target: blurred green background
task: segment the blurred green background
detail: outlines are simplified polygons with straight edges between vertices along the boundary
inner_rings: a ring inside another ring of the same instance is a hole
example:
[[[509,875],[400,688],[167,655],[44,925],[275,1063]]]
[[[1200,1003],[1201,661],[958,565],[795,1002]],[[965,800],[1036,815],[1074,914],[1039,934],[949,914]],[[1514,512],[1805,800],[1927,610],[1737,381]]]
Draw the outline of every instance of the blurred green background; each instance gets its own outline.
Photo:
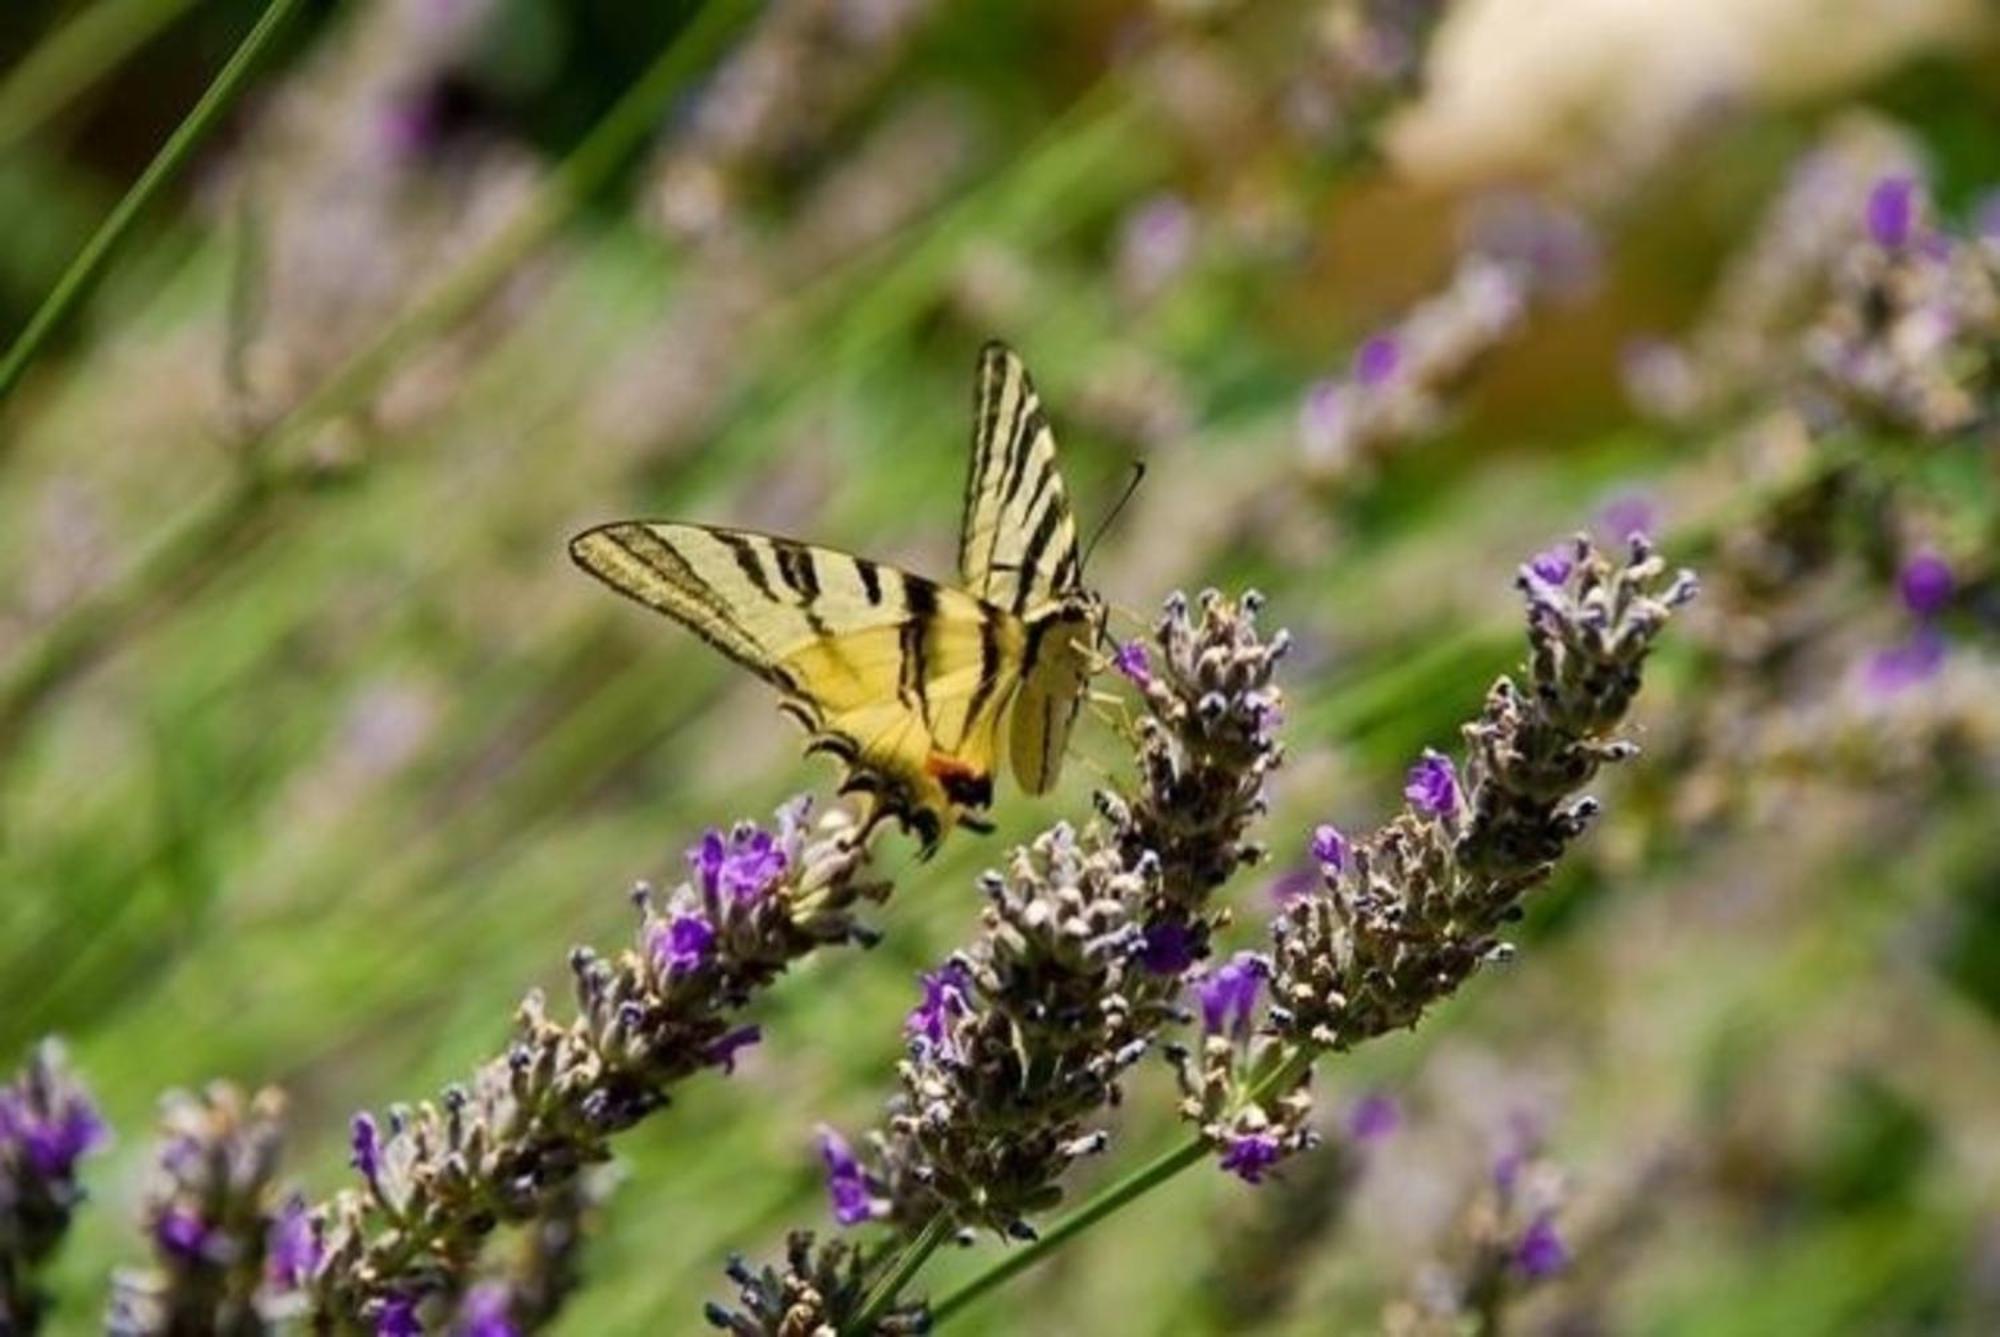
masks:
[[[157,1093],[222,1077],[291,1093],[296,1173],[317,1194],[341,1183],[347,1114],[430,1093],[494,1050],[525,987],[563,988],[567,947],[622,940],[632,879],[671,879],[697,831],[826,783],[758,683],[575,574],[562,546],[583,525],[638,514],[751,524],[950,574],[976,347],[1004,336],[1037,372],[1086,528],[1142,458],[1150,476],[1096,557],[1095,583],[1141,619],[1174,587],[1257,585],[1298,640],[1269,869],[1232,890],[1247,943],[1316,820],[1361,828],[1390,810],[1415,751],[1444,745],[1517,650],[1514,564],[1623,495],[1649,498],[1670,556],[1699,563],[1757,502],[1734,418],[1660,427],[1626,406],[1620,347],[1694,322],[1795,159],[1843,116],[1882,116],[1922,146],[1940,208],[1961,211],[2000,177],[2000,20],[1982,4],[1499,0],[1454,6],[1428,51],[1354,50],[1350,5],[862,0],[724,6],[634,144],[574,198],[557,169],[688,26],[693,6],[545,0],[357,0],[308,6],[259,80],[0,416],[0,1058],[62,1033],[120,1134],[61,1262],[62,1332],[92,1328],[108,1271],[142,1258],[133,1222]],[[1329,1107],[1387,1090],[1406,1114],[1341,1211],[1311,1172],[1255,1191],[1215,1173],[1186,1176],[963,1321],[966,1333],[1360,1332],[1415,1286],[1510,1120],[1537,1120],[1563,1170],[1577,1266],[1521,1312],[1525,1330],[1760,1333],[2000,1331],[2000,910],[1990,620],[1953,679],[1973,759],[1953,766],[1921,725],[1747,764],[1725,744],[1762,717],[1731,714],[1727,626],[1678,634],[1643,704],[1650,756],[1605,791],[1612,815],[1522,928],[1523,950],[1412,1034],[1322,1066]],[[888,1092],[916,974],[972,931],[976,872],[1125,762],[1115,736],[1089,725],[1058,795],[1003,794],[996,837],[955,839],[927,866],[899,846],[881,947],[812,960],[760,1008],[766,1038],[734,1079],[695,1081],[675,1108],[636,1131],[564,1333],[694,1330],[732,1249],[767,1257],[789,1225],[828,1226],[810,1130],[866,1127]],[[262,9],[236,0],[9,0],[0,41],[0,326],[15,332]],[[1580,221],[1575,260],[1442,393],[1439,417],[1349,459],[1312,451],[1309,386],[1344,371],[1358,342],[1443,287],[1493,201],[1533,193]],[[1895,625],[1893,578],[1859,557],[1816,582],[1812,672],[1827,683]],[[1992,551],[1992,441],[1932,446],[1910,470],[1947,548]],[[1106,1175],[1175,1136],[1170,1076],[1150,1063],[1135,1078]],[[494,280],[439,317],[430,296],[470,265]],[[506,229],[533,208],[552,225],[526,246]]]

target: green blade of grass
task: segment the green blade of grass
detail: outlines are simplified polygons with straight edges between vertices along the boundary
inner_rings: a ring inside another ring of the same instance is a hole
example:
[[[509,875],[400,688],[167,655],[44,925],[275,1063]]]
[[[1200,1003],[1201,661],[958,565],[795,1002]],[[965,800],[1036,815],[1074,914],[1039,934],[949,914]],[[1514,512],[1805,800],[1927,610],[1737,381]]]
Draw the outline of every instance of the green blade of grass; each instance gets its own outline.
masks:
[[[158,192],[181,171],[220,122],[225,112],[247,88],[251,73],[289,17],[300,7],[301,0],[273,0],[184,120],[76,256],[0,364],[0,404],[4,402],[48,340],[87,295],[117,247]]]

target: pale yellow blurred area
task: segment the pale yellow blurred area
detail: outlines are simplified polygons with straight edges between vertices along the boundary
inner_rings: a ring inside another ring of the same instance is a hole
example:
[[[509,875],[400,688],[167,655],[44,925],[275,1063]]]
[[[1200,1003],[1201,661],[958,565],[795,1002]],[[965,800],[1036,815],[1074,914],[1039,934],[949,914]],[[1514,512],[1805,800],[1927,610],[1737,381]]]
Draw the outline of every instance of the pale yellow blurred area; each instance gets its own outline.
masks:
[[[1710,106],[1792,102],[1848,86],[1911,56],[2000,32],[2000,8],[1979,0],[1465,0],[1450,14],[1431,51],[1426,97],[1393,125],[1388,143],[1396,162],[1413,178],[1438,183],[1557,167],[1580,152],[1651,140]]]

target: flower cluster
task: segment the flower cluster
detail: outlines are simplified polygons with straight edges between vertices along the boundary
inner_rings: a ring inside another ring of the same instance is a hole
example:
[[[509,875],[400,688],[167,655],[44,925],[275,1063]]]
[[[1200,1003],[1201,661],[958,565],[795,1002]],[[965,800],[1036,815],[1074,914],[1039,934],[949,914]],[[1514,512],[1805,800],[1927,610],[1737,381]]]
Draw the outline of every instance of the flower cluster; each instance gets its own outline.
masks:
[[[788,1236],[784,1267],[754,1271],[742,1258],[732,1259],[727,1273],[739,1288],[740,1313],[713,1302],[706,1307],[706,1317],[713,1326],[740,1337],[830,1337],[849,1330],[849,1321],[859,1315],[867,1295],[868,1270],[863,1266],[858,1250],[838,1240],[816,1248],[812,1232],[796,1231]],[[905,1306],[893,1309],[870,1324],[870,1337],[904,1337],[929,1331],[929,1318],[921,1306]]]
[[[884,5],[772,5],[717,71],[661,157],[652,191],[658,218],[671,233],[684,238],[709,237],[735,216],[757,175],[804,157],[817,141],[837,130],[848,112],[878,86],[934,9],[928,0]]]
[[[1563,1273],[1572,1265],[1571,1246],[1558,1223],[1563,1194],[1562,1176],[1542,1154],[1533,1128],[1515,1128],[1510,1144],[1496,1156],[1484,1181],[1469,1195],[1459,1211],[1447,1246],[1419,1272],[1407,1297],[1392,1304],[1383,1316],[1383,1330],[1395,1337],[1442,1337],[1471,1330],[1491,1333],[1502,1330],[1505,1311],[1529,1290]]]
[[[0,1331],[28,1333],[38,1328],[46,1302],[35,1275],[58,1246],[83,1195],[76,1176],[79,1160],[104,1144],[108,1132],[90,1096],[70,1074],[62,1046],[52,1039],[38,1044],[15,1079],[0,1087]]]
[[[1263,857],[1246,833],[1264,807],[1264,782],[1281,757],[1275,737],[1281,702],[1271,679],[1289,640],[1282,632],[1266,641],[1255,630],[1256,597],[1237,604],[1209,592],[1194,609],[1180,596],[1169,600],[1150,647],[1122,647],[1116,665],[1140,693],[1145,708],[1136,723],[1140,775],[1132,791],[1099,793],[1101,820],[1080,831],[1058,824],[981,880],[987,903],[978,940],[925,980],[923,1000],[909,1019],[910,1046],[886,1128],[869,1137],[867,1168],[840,1144],[825,1143],[836,1213],[845,1224],[879,1215],[913,1231],[944,1212],[958,1226],[982,1226],[1019,1237],[1033,1233],[1028,1218],[1054,1206],[1068,1165],[1105,1142],[1088,1121],[1119,1099],[1121,1077],[1179,1012],[1176,996],[1224,917],[1210,897],[1235,871]]]
[[[1789,392],[1814,423],[1878,422],[1932,437],[1964,431],[1989,418],[2000,348],[2000,254],[1976,219],[1962,235],[1933,218],[1917,153],[1900,132],[1873,120],[1847,120],[1799,162],[1755,238],[1723,275],[1713,307],[1682,346],[1651,339],[1634,345],[1627,359],[1627,386],[1640,408],[1674,421],[1727,410],[1774,384]]]
[[[1833,268],[1829,301],[1803,339],[1803,355],[1813,376],[1848,414],[1936,437],[1956,433],[1992,419],[1995,388],[2000,385],[2000,251],[1975,237],[1958,236],[1929,222],[1920,178],[1897,172],[1875,181],[1864,210],[1866,238],[1847,248]]]
[[[1318,473],[1342,474],[1365,462],[1372,451],[1437,430],[1445,417],[1447,392],[1460,383],[1482,357],[1518,327],[1526,310],[1522,284],[1513,272],[1486,257],[1474,255],[1463,260],[1446,290],[1416,306],[1394,329],[1375,333],[1360,344],[1347,375],[1317,381],[1309,387],[1300,409],[1299,428],[1306,464]]]
[[[1269,959],[1257,953],[1242,952],[1197,983],[1202,1025],[1201,1051],[1197,1056],[1178,1046],[1169,1050],[1182,1093],[1181,1115],[1200,1128],[1205,1139],[1220,1150],[1220,1167],[1252,1185],[1262,1183],[1269,1171],[1286,1157],[1318,1144],[1318,1133],[1309,1120],[1311,1101],[1301,1082],[1284,1082],[1281,1070],[1291,1051],[1278,1036],[1257,1033],[1259,994],[1272,971]],[[1244,1099],[1244,1094],[1274,1080],[1288,1088],[1270,1102]]]
[[[514,1042],[463,1086],[449,1087],[438,1102],[391,1109],[385,1123],[363,1113],[354,1120],[351,1152],[364,1187],[343,1192],[313,1215],[324,1249],[307,1282],[316,1321],[375,1324],[382,1332],[452,1306],[465,1294],[486,1237],[502,1222],[548,1224],[584,1169],[609,1158],[608,1139],[666,1105],[671,1085],[706,1068],[728,1071],[758,1031],[733,1015],[797,959],[823,946],[872,940],[854,914],[860,902],[885,898],[889,887],[866,877],[867,847],[852,822],[834,813],[809,835],[802,802],[781,809],[775,831],[744,824],[729,833],[711,832],[689,852],[692,878],[663,899],[641,887],[636,942],[612,960],[580,947],[571,957],[579,1015],[558,1023],[538,992],[522,1003]]]
[[[1304,1083],[1315,1051],[1340,1051],[1417,1021],[1427,1007],[1454,991],[1481,964],[1507,955],[1497,932],[1595,812],[1593,801],[1573,797],[1604,762],[1632,756],[1632,746],[1611,737],[1639,687],[1641,666],[1669,615],[1696,591],[1690,574],[1670,575],[1642,537],[1633,537],[1626,561],[1614,564],[1580,537],[1570,549],[1545,554],[1523,568],[1517,582],[1526,599],[1529,641],[1525,691],[1504,677],[1491,689],[1480,717],[1464,728],[1469,757],[1463,777],[1444,755],[1428,752],[1409,772],[1406,812],[1367,838],[1350,840],[1325,827],[1312,838],[1324,889],[1292,898],[1274,923],[1268,1042],[1235,1061],[1241,1042],[1210,1033],[1199,1080],[1189,1080],[1189,1112],[1232,1170],[1253,1181],[1285,1152],[1311,1142]],[[1279,1040],[1294,1048],[1281,1058]]]
[[[1420,86],[1425,56],[1434,33],[1449,6],[1442,0],[1348,0],[1312,10],[1312,28],[1301,47],[1303,63],[1285,91],[1285,112],[1290,125],[1310,139],[1344,143],[1383,109],[1415,93]]]
[[[120,1273],[113,1291],[108,1329],[132,1337],[195,1332],[250,1335],[265,1332],[268,1320],[283,1308],[282,1294],[296,1287],[317,1261],[318,1243],[300,1201],[280,1205],[276,1179],[283,1138],[284,1100],[271,1088],[250,1097],[227,1083],[216,1083],[198,1096],[177,1091],[164,1098],[158,1149],[142,1211],[153,1260],[151,1268]]]

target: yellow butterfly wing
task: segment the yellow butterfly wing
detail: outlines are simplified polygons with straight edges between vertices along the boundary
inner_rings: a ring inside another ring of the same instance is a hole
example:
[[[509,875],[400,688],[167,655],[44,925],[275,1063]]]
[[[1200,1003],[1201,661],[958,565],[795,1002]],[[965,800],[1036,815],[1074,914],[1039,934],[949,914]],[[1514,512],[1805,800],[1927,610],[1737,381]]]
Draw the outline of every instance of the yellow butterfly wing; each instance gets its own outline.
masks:
[[[972,452],[965,497],[959,563],[969,591],[1022,617],[1028,628],[1019,693],[1009,727],[1009,754],[1016,777],[1028,793],[1043,793],[1058,780],[1067,742],[1090,675],[1091,649],[1102,631],[1102,602],[1083,588],[1076,527],[1056,461],[1056,442],[1036,389],[1020,357],[996,341],[982,350],[976,379]]]
[[[933,846],[951,826],[990,804],[999,730],[1019,687],[1029,630],[1021,619],[970,594],[846,553],[753,532],[699,525],[634,521],[602,525],[571,540],[570,553],[581,567],[619,592],[682,623],[776,687],[811,735],[810,748],[837,756],[849,770],[845,787],[874,793],[879,814],[897,816]]]

